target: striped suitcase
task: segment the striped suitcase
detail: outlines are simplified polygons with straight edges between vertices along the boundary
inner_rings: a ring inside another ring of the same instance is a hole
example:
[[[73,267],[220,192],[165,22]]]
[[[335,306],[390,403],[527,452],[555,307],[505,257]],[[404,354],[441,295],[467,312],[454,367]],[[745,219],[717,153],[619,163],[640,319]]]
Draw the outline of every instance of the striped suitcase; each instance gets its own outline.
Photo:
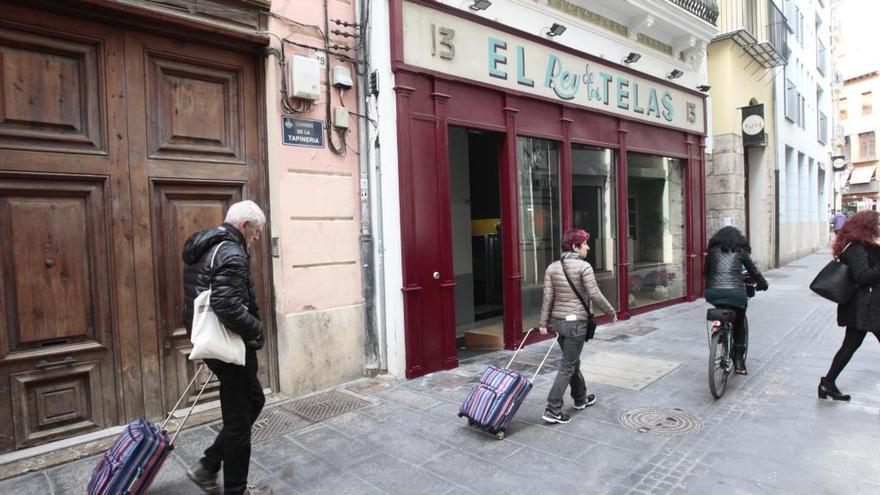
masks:
[[[458,413],[458,417],[467,417],[470,425],[478,427],[494,435],[499,439],[503,439],[507,428],[521,405],[532,388],[532,382],[518,372],[508,369],[533,329],[530,329],[505,368],[491,365],[482,373],[478,384],[469,394]],[[535,373],[534,379],[537,375],[555,345],[551,345]]]
[[[140,495],[147,491],[173,448],[173,443],[201,397],[213,374],[206,380],[188,413],[172,437],[164,428],[204,369],[204,363],[199,369],[166,419],[159,428],[141,417],[132,421],[118,437],[112,446],[104,455],[94,470],[87,488],[88,495]]]

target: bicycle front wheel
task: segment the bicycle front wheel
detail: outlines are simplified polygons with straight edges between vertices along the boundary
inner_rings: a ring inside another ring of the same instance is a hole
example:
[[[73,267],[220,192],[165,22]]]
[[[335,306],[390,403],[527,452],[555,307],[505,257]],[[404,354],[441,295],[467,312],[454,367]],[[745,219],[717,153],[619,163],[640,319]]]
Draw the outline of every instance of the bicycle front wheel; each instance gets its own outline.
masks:
[[[726,389],[729,371],[727,365],[727,361],[729,353],[729,340],[724,337],[724,330],[715,332],[711,337],[708,367],[709,388],[712,395],[716,400],[722,397]]]

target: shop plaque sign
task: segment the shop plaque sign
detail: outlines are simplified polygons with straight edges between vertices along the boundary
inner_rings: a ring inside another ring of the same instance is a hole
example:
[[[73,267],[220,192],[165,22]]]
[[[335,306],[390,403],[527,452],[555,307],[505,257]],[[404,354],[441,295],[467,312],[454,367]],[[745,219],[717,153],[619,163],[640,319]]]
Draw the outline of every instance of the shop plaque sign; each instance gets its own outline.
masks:
[[[403,26],[404,62],[411,65],[508,89],[553,99],[590,109],[605,111],[624,117],[705,134],[704,101],[701,96],[683,91],[674,86],[646,78],[502,31],[493,29],[472,21],[419,4],[403,2]]]
[[[765,124],[764,115],[764,104],[758,104],[749,106],[742,107],[742,124],[743,142],[744,146],[760,146],[766,144]]]
[[[323,122],[316,120],[304,119],[287,116],[282,116],[282,140],[284,145],[299,146],[319,148],[324,148],[324,143]]]

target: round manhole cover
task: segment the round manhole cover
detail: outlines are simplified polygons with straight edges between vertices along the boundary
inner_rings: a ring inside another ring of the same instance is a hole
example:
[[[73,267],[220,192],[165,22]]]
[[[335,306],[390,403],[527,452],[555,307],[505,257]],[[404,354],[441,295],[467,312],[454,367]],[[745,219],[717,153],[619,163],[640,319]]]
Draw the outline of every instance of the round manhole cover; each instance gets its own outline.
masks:
[[[652,407],[645,407],[625,411],[620,414],[619,419],[620,423],[641,433],[652,433],[660,435],[682,435],[701,430],[703,425],[700,419],[677,408],[672,409]]]

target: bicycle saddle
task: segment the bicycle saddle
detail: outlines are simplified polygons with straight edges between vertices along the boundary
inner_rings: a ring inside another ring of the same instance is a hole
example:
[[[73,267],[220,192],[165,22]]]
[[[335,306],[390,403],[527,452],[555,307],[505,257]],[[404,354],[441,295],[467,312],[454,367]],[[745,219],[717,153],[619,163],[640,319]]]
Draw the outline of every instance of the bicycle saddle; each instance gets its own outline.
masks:
[[[711,308],[707,310],[707,315],[706,317],[708,321],[712,321],[717,320],[723,322],[732,322],[735,320],[736,314],[733,310],[728,309],[716,308]]]

